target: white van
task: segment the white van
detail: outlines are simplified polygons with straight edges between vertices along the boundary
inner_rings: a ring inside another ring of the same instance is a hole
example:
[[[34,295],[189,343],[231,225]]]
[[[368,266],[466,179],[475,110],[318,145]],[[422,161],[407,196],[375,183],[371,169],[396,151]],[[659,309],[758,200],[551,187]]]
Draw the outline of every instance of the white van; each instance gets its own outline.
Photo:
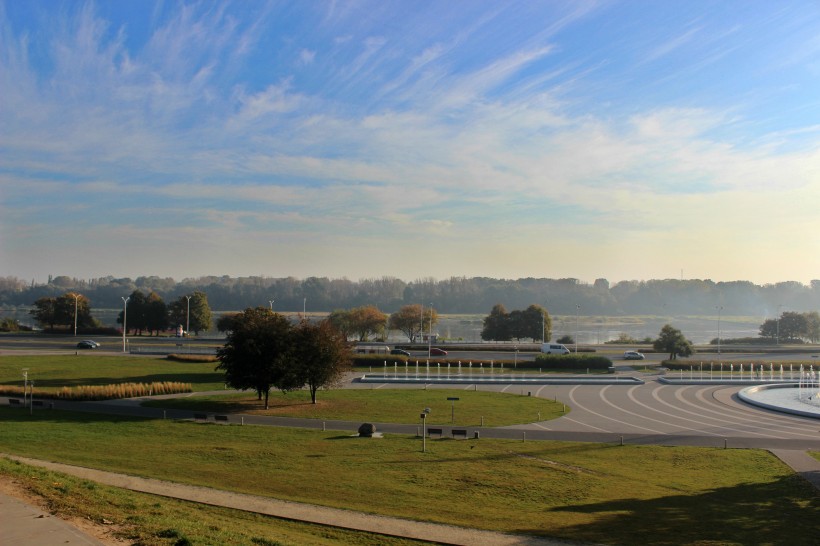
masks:
[[[541,346],[541,353],[548,354],[562,354],[560,355],[570,354],[570,350],[566,346],[562,344],[550,343],[543,343]]]

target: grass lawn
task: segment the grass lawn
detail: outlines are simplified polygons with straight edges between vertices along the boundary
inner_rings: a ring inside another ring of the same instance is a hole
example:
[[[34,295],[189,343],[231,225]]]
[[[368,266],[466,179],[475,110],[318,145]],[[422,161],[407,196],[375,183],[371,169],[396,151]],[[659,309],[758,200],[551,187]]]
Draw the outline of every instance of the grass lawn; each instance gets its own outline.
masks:
[[[752,544],[815,545],[820,504],[817,492],[766,451],[489,440],[429,440],[427,453],[421,453],[421,439],[401,436],[362,439],[336,433],[263,427],[133,419],[66,412],[40,411],[31,416],[17,409],[0,408],[0,451],[193,484],[350,509],[500,531],[519,532],[607,544]]]
[[[271,392],[268,411],[254,393],[249,393],[147,401],[147,406],[219,413],[237,413],[334,420],[353,420],[398,423],[419,423],[419,415],[424,408],[432,409],[426,422],[431,425],[482,426],[503,426],[556,418],[564,414],[563,403],[541,398],[496,392],[434,389],[426,390],[421,387],[417,389],[353,389],[318,391],[317,404],[312,404],[308,391],[296,391],[285,394],[278,391]],[[454,408],[448,397],[457,397]]]
[[[158,357],[146,357],[99,355],[81,353],[77,355],[40,355],[0,356],[0,384],[23,386],[23,369],[28,367],[28,379],[34,381],[37,389],[58,389],[65,386],[92,385],[104,385],[131,382],[148,383],[156,381],[176,381],[184,383],[190,383],[195,391],[215,390],[224,388],[224,374],[214,371],[216,363],[182,363]]]
[[[420,542],[291,521],[235,510],[176,500],[112,487],[0,458],[0,476],[6,476],[43,501],[49,511],[65,519],[81,519],[91,521],[118,539],[145,546],[164,546],[175,544],[255,545],[266,546],[282,545],[325,546],[344,544],[369,546],[408,546],[421,544]]]

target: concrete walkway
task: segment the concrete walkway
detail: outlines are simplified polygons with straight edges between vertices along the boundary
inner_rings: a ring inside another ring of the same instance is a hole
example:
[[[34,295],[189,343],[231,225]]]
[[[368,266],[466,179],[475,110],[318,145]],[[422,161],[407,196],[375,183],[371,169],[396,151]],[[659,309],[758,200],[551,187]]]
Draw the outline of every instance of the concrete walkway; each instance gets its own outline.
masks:
[[[31,505],[10,496],[0,493],[0,544],[19,546],[37,546],[63,544],[87,546],[104,546],[104,544],[80,531],[70,524]]]
[[[161,496],[257,513],[277,517],[348,529],[451,545],[474,546],[478,544],[489,546],[565,546],[572,543],[519,535],[513,535],[410,520],[393,517],[371,515],[363,513],[231,492],[115,473],[9,455],[2,455],[9,459],[117,487]],[[5,541],[0,534],[0,544],[30,545],[55,544],[59,541]],[[6,529],[5,514],[0,519],[0,527]],[[73,544],[101,544],[98,542],[69,542]]]
[[[804,451],[777,449],[771,449],[770,452],[777,457],[810,483],[817,489],[820,490],[820,460],[813,457]]]

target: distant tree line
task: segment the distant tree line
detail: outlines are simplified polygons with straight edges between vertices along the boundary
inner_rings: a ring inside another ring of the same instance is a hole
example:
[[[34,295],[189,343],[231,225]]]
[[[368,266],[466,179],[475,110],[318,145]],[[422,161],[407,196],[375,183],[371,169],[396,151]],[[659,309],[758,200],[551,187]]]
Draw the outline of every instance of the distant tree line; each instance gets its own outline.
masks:
[[[119,308],[122,304],[121,298],[138,290],[146,294],[154,293],[167,302],[196,291],[206,294],[213,311],[228,311],[263,305],[280,312],[302,311],[328,313],[335,309],[352,309],[371,305],[390,315],[409,305],[433,305],[439,314],[483,313],[500,303],[508,309],[525,309],[533,303],[548,309],[551,315],[571,315],[577,312],[586,315],[642,315],[665,316],[714,314],[717,307],[722,307],[724,315],[774,317],[782,310],[805,312],[820,309],[820,280],[813,280],[807,285],[792,281],[758,286],[748,281],[716,282],[709,280],[676,280],[622,281],[611,285],[606,279],[598,279],[592,284],[573,279],[524,278],[514,280],[479,277],[454,277],[444,280],[425,278],[407,282],[391,276],[355,281],[322,277],[297,278],[239,277],[203,277],[178,281],[171,278],[150,277],[124,278],[105,277],[86,280],[57,275],[45,283],[26,282],[15,277],[0,277],[0,306],[29,306],[41,297],[57,297],[69,291],[81,293],[93,302],[96,308]]]

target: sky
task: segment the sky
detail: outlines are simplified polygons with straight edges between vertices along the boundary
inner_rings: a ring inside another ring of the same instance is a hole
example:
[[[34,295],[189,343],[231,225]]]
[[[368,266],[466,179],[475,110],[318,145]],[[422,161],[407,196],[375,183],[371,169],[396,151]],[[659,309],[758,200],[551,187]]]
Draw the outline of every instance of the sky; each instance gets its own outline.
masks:
[[[794,280],[806,283],[820,275],[820,5],[815,1],[464,1],[113,1],[0,1],[0,275],[44,282],[50,274],[81,278],[157,276],[181,279],[211,275],[285,277],[375,278],[530,277],[624,280],[689,278],[766,283]]]

